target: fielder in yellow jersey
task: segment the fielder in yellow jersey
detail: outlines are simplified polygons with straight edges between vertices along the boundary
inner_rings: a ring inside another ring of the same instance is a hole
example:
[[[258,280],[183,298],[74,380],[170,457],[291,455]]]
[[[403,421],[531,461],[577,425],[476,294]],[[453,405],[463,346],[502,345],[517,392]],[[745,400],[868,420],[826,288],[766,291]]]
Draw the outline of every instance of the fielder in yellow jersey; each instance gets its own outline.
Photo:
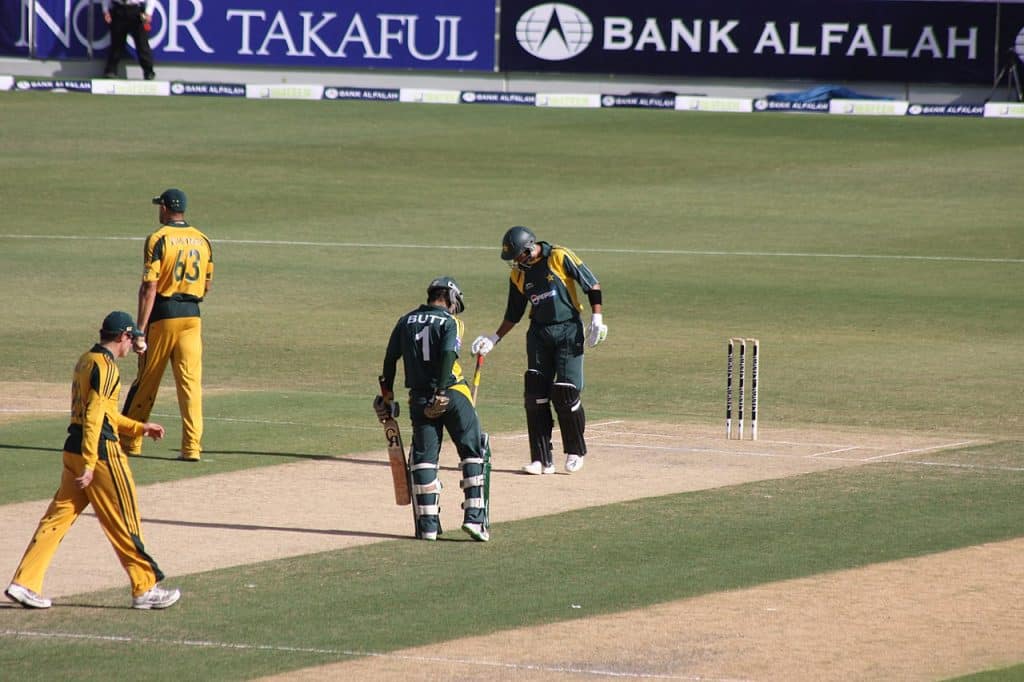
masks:
[[[63,454],[63,471],[60,486],[43,517],[5,593],[10,598],[28,608],[49,608],[52,602],[41,595],[45,573],[59,544],[85,508],[91,504],[101,526],[130,579],[134,609],[168,608],[180,598],[180,591],[164,589],[157,584],[165,576],[144,548],[134,480],[126,458],[118,442],[118,434],[159,439],[164,435],[163,426],[153,423],[142,423],[120,415],[117,407],[120,390],[120,374],[115,360],[130,354],[135,339],[142,336],[129,313],[116,311],[105,317],[100,334],[100,342],[83,354],[76,365],[71,394],[71,420]]]
[[[202,405],[202,346],[200,306],[211,286],[214,269],[211,243],[204,234],[185,220],[186,194],[178,189],[168,189],[151,201],[159,207],[160,228],[147,237],[144,252],[144,270],[138,296],[138,321],[146,336],[135,345],[140,357],[138,374],[129,391],[123,409],[124,415],[143,421],[149,419],[168,361],[173,371],[182,423],[180,459],[193,462],[199,461],[204,427]],[[128,437],[121,440],[125,451],[131,455],[141,454],[142,437]]]

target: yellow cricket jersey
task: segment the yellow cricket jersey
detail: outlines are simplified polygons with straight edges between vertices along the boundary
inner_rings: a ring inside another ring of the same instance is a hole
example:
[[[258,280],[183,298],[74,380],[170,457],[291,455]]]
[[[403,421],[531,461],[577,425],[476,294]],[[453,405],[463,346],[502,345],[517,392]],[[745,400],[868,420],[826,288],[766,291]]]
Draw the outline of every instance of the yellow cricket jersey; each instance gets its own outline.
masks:
[[[202,301],[208,286],[213,278],[214,267],[212,249],[209,239],[198,229],[182,220],[163,225],[148,237],[145,244],[143,282],[157,282],[157,300],[150,322],[171,317],[198,316],[198,303]]]
[[[142,423],[124,416],[119,412],[120,373],[112,353],[98,344],[81,356],[75,368],[72,386],[71,421],[64,447],[65,451],[82,454],[86,468],[94,469],[98,460],[108,458],[108,442],[117,443],[119,433],[137,436],[142,435]]]

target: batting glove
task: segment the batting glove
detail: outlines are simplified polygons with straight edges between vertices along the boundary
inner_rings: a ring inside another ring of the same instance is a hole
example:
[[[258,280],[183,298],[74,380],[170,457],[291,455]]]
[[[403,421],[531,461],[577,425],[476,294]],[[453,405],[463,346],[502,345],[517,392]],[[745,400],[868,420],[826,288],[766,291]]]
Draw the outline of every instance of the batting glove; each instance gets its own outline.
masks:
[[[383,396],[378,395],[374,398],[373,407],[379,421],[383,422],[390,418],[397,417],[399,412],[398,407],[398,403],[391,401],[386,401]]]
[[[607,338],[608,330],[607,325],[603,324],[601,313],[593,313],[588,330],[588,335],[587,342],[590,347],[594,347]]]
[[[495,334],[490,335],[482,335],[477,337],[471,345],[471,352],[475,355],[487,355],[490,351],[494,349],[495,344],[499,341],[499,337]]]
[[[424,416],[429,419],[436,419],[445,414],[450,404],[450,398],[445,391],[439,390],[433,395],[424,408]]]

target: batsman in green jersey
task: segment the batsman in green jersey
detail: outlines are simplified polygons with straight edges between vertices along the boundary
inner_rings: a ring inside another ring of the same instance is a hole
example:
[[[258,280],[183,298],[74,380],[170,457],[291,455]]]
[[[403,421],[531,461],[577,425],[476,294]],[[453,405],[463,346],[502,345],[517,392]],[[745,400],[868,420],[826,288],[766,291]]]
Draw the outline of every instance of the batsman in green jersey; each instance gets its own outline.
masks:
[[[592,347],[606,339],[608,330],[602,319],[602,291],[596,276],[571,249],[538,240],[531,229],[515,225],[503,235],[501,258],[511,265],[507,304],[503,320],[494,334],[477,338],[470,347],[474,354],[486,355],[522,318],[528,306],[530,323],[526,337],[528,368],[524,376],[524,399],[532,462],[522,468],[528,474],[553,474],[555,470],[552,455],[551,435],[553,430],[552,405],[558,419],[565,456],[565,471],[572,473],[582,469],[587,449],[584,437],[585,415],[580,395],[584,387],[583,359],[585,345]],[[576,285],[584,291],[591,309],[590,323],[585,332],[580,314],[583,308]]]
[[[381,384],[384,395],[374,403],[382,420],[387,416],[380,412],[392,400],[398,360],[403,359],[405,385],[409,390],[409,409],[413,431],[410,465],[416,516],[416,537],[434,541],[441,532],[439,513],[440,482],[437,477],[441,440],[445,428],[456,447],[462,471],[464,522],[461,528],[477,541],[489,541],[484,490],[484,448],[478,416],[472,401],[470,390],[458,361],[464,325],[456,316],[465,310],[463,294],[453,278],[442,276],[431,281],[427,289],[427,302],[399,318],[390,336],[383,363]]]

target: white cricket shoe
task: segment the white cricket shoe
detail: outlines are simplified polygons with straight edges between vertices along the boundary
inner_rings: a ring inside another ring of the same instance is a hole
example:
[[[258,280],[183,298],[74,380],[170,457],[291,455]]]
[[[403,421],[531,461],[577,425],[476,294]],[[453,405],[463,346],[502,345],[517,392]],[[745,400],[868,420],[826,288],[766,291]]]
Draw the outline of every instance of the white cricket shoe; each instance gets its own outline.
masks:
[[[583,468],[584,462],[583,456],[572,454],[566,454],[565,470],[570,473],[576,472]]]
[[[178,589],[169,590],[156,585],[140,596],[133,597],[132,604],[132,608],[137,609],[165,609],[175,604],[180,598],[181,594]]]
[[[436,541],[438,535],[436,531],[425,532],[421,533],[420,539],[428,541]]]
[[[26,608],[45,609],[51,607],[52,601],[21,585],[12,582],[5,591],[6,596],[12,600],[19,603]]]
[[[467,522],[462,525],[462,530],[471,536],[475,541],[485,542],[489,541],[489,530],[480,523],[471,523]]]
[[[524,473],[532,475],[552,474],[556,471],[554,465],[545,466],[539,461],[532,461],[531,463],[522,467],[523,474]]]

